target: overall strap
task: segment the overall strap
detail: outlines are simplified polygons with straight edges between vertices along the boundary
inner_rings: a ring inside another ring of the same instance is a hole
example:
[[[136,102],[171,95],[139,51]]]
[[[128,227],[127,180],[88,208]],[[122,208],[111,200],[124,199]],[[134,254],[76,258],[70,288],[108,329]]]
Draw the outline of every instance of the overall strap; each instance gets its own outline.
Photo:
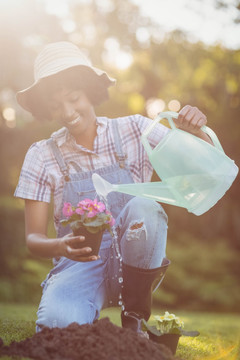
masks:
[[[57,145],[53,139],[51,138],[47,140],[47,144],[51,147],[52,151],[59,166],[60,170],[64,177],[65,181],[69,181],[70,180],[69,175],[69,171],[67,166]]]
[[[119,163],[120,168],[124,168],[126,164],[125,161],[127,157],[127,154],[124,154],[122,147],[122,144],[119,132],[117,121],[117,119],[113,119],[112,121],[113,127],[113,133],[115,145],[116,151],[115,155],[117,160]]]

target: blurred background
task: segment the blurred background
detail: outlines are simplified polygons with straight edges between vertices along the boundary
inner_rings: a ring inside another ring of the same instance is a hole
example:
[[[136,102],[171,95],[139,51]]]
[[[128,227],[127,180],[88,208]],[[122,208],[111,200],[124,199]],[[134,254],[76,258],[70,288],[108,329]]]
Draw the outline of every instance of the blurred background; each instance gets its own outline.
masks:
[[[41,294],[40,284],[51,267],[51,260],[44,260],[33,257],[26,249],[24,237],[24,202],[13,196],[26,151],[33,142],[46,138],[59,127],[53,123],[38,123],[16,104],[15,92],[28,86],[33,82],[33,62],[38,52],[49,42],[64,40],[72,41],[85,51],[95,66],[102,68],[117,79],[117,85],[110,90],[110,100],[96,109],[98,115],[113,117],[137,113],[153,118],[159,111],[168,110],[177,111],[187,103],[198,107],[208,116],[208,125],[216,132],[227,155],[240,165],[240,2],[233,0],[194,0],[190,2],[185,0],[141,0],[67,0],[0,0],[0,171],[0,302],[25,302],[38,304]],[[172,264],[160,289],[154,294],[154,305],[164,309],[171,309],[240,312],[240,190],[238,177],[231,188],[215,207],[199,218],[183,209],[164,205],[169,217],[169,236],[167,252]],[[49,218],[49,234],[54,237],[53,223]]]

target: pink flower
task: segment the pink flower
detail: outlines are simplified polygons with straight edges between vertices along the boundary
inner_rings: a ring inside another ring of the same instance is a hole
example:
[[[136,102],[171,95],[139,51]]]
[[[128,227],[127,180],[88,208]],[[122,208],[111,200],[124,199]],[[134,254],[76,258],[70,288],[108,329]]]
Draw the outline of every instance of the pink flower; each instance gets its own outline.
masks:
[[[81,215],[82,215],[86,212],[88,218],[92,218],[93,217],[97,214],[97,211],[94,205],[94,202],[90,199],[84,199],[78,203],[79,213]]]
[[[73,211],[71,203],[64,203],[64,206],[62,210],[64,216],[69,217],[71,217],[74,213],[74,211]]]
[[[93,204],[92,204],[97,212],[101,213],[104,212],[105,208],[105,207],[104,203],[100,202],[97,202],[97,199],[94,199]]]
[[[80,215],[84,215],[85,211],[84,211],[83,207],[77,207],[75,211],[76,213]]]
[[[98,210],[97,212],[95,208],[92,204],[88,206],[87,213],[87,217],[90,218],[94,217],[98,212]]]
[[[88,210],[88,208],[91,204],[92,206],[93,201],[90,199],[85,199],[81,201],[80,201],[77,206],[82,208],[84,210]]]

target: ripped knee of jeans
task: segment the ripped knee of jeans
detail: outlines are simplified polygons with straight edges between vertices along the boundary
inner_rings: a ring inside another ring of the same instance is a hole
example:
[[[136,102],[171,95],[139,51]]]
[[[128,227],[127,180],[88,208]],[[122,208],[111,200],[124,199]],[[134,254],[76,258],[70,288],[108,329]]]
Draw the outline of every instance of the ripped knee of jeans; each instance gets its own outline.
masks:
[[[146,232],[146,227],[143,220],[138,220],[140,221],[135,220],[131,222],[127,231],[127,235],[126,238],[128,241],[135,240],[139,239],[141,234],[144,233],[146,236],[147,230]]]

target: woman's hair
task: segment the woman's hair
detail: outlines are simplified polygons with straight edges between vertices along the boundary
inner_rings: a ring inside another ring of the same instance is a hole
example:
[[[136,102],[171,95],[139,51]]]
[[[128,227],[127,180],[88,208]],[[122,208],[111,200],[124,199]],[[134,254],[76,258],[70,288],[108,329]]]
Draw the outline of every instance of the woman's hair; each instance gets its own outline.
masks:
[[[103,102],[108,99],[108,83],[105,74],[99,76],[91,69],[85,66],[77,66],[65,70],[41,80],[29,97],[28,104],[32,114],[37,120],[51,120],[48,107],[49,99],[53,94],[65,87],[74,90],[82,90],[92,105],[95,106],[99,105]]]

